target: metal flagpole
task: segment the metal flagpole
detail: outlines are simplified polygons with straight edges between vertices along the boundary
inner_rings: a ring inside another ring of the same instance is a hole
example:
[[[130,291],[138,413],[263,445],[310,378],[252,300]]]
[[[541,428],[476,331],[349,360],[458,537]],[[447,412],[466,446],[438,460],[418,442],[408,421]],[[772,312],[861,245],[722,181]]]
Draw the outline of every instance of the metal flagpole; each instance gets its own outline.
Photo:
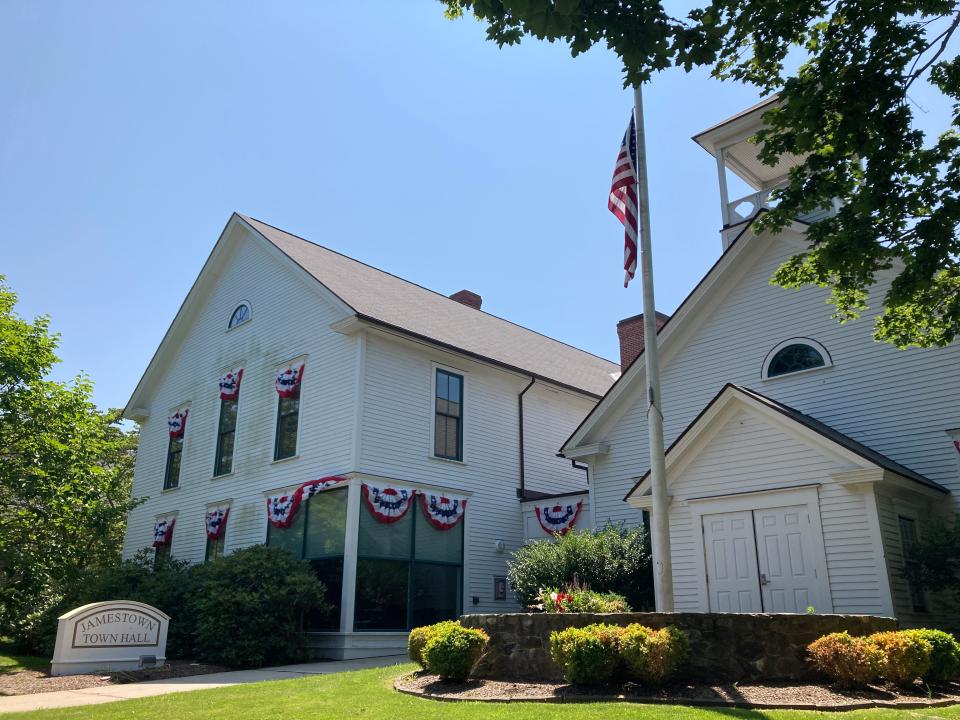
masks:
[[[636,161],[640,259],[643,298],[644,350],[647,384],[647,411],[652,499],[651,535],[654,566],[655,604],[658,612],[672,612],[674,608],[673,596],[672,567],[666,485],[658,352],[656,312],[654,296],[648,186],[642,92],[641,85],[634,87],[636,140]]]

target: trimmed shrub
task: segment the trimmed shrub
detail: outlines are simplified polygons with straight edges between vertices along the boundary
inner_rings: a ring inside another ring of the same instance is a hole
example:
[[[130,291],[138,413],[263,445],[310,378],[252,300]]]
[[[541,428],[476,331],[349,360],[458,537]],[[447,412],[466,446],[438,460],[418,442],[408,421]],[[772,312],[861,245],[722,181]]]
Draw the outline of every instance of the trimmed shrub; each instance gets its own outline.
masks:
[[[71,587],[67,588],[59,601],[28,618],[16,639],[16,647],[20,651],[43,656],[52,656],[54,648],[59,616],[73,609],[89,603],[114,600],[134,600],[154,606],[171,617],[167,645],[167,656],[171,658],[189,658],[193,652],[193,631],[191,614],[187,610],[187,603],[193,592],[191,569],[188,562],[165,558],[155,564],[152,549],[143,549],[131,559],[122,561],[113,566],[88,571]]]
[[[307,562],[298,560],[285,550],[258,545],[235,551],[229,555],[193,568],[195,577],[194,590],[189,605],[195,624],[194,640],[198,659],[234,667],[254,667],[300,660],[303,656],[302,616],[306,611],[324,607],[325,588]]]
[[[912,629],[903,632],[925,639],[931,646],[930,667],[923,679],[935,682],[949,682],[960,678],[960,643],[950,634],[941,630],[929,629]]]
[[[653,609],[653,579],[651,567],[649,538],[643,526],[627,530],[617,526],[610,525],[599,531],[572,531],[560,537],[530,542],[514,552],[508,564],[508,579],[520,602],[525,606],[536,605],[542,588],[563,588],[576,577],[595,591],[602,593],[614,592],[625,597],[630,606],[638,610]]]
[[[458,621],[444,621],[439,623],[415,628],[409,633],[408,640],[408,655],[410,660],[418,664],[426,670],[426,661],[424,655],[425,647],[427,643],[433,636],[436,631],[450,625],[458,625]]]
[[[603,593],[595,592],[586,587],[573,584],[559,591],[552,588],[542,590],[539,597],[540,602],[537,607],[551,613],[575,612],[592,613],[605,613],[630,612],[630,607],[624,597],[613,592]]]
[[[808,646],[811,661],[818,671],[829,677],[842,687],[853,687],[866,684],[877,679],[883,670],[885,658],[883,652],[872,642],[866,638],[851,636],[846,632],[828,634],[819,638]]]
[[[466,680],[479,659],[489,640],[488,634],[480,630],[462,627],[458,622],[447,622],[432,626],[432,630],[422,653],[428,671],[437,675],[442,679],[460,681]]]
[[[624,628],[606,624],[596,624],[578,628],[569,628],[551,633],[550,640],[553,659],[562,669],[567,680],[572,683],[597,684],[609,681],[620,665],[619,642]]]
[[[867,639],[883,653],[885,660],[882,674],[886,679],[899,685],[910,685],[917,679],[926,675],[930,669],[931,663],[932,645],[921,636],[905,631],[887,631],[873,634]]]
[[[632,678],[646,685],[659,686],[672,679],[689,656],[689,641],[686,633],[671,625],[657,630],[638,624],[631,624],[625,628],[620,638],[620,652],[628,673]]]

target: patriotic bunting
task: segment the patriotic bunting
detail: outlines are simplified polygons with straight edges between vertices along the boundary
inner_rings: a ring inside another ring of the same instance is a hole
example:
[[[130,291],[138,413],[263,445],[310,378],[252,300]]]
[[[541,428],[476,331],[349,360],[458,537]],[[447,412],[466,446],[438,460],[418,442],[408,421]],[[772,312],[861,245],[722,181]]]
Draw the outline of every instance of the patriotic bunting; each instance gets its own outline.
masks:
[[[465,512],[467,498],[437,494],[429,492],[420,491],[421,506],[426,517],[433,526],[440,530],[449,530],[456,526],[463,517]]]
[[[562,535],[568,532],[575,524],[582,507],[582,501],[578,501],[576,504],[556,505],[549,504],[535,507],[535,511],[539,522],[544,531],[551,535],[558,533]]]
[[[390,523],[398,521],[407,513],[416,492],[413,488],[384,486],[380,487],[364,483],[361,488],[363,497],[370,511],[377,520],[383,523]]]
[[[179,438],[183,437],[189,409],[178,410],[167,418],[169,435],[172,438]]]
[[[237,400],[241,381],[243,376],[243,369],[240,368],[229,372],[218,381],[220,396],[220,400]]]
[[[298,396],[305,366],[301,363],[297,368],[290,367],[278,373],[275,385],[278,395],[282,398],[293,398]]]
[[[953,440],[953,444],[958,453],[960,453],[960,439],[956,439],[958,440]]]
[[[266,498],[268,520],[274,527],[281,528],[289,527],[292,522],[300,503],[301,498],[301,494],[296,492],[286,493],[270,496]]]
[[[155,523],[153,546],[158,548],[168,546],[172,543],[172,538],[176,518],[165,518]]]
[[[208,510],[205,514],[205,523],[207,538],[211,540],[216,540],[220,538],[224,532],[228,517],[230,505],[223,505]]]
[[[306,482],[292,492],[274,495],[267,498],[267,513],[269,522],[277,528],[286,528],[291,524],[302,502],[311,498],[314,494],[338,485],[346,481],[341,477],[330,476]]]

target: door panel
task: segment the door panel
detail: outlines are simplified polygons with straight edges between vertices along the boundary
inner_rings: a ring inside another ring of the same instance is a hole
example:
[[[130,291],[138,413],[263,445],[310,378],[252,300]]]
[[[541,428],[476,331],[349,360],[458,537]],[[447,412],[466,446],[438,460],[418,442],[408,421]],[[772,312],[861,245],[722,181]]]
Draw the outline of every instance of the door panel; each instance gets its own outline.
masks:
[[[756,548],[753,524],[754,520],[751,511],[706,515],[702,516],[709,602],[709,609],[714,612],[761,612],[761,603]]]
[[[753,511],[762,602],[765,612],[803,613],[810,604],[816,607],[820,580],[813,563],[812,530],[807,505]]]

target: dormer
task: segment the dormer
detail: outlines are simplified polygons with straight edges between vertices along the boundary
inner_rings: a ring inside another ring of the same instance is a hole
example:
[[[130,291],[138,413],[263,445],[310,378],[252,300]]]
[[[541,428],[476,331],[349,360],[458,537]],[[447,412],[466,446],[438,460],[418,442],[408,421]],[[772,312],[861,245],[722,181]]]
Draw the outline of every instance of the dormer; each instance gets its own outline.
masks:
[[[802,158],[789,154],[782,155],[774,167],[762,162],[759,157],[761,146],[753,139],[764,126],[763,115],[778,104],[779,98],[775,95],[694,136],[693,140],[715,157],[717,164],[723,225],[721,231],[724,251],[738,234],[743,225],[763,209],[771,206],[770,195],[776,189],[786,184],[790,170],[803,162]],[[735,184],[745,183],[752,192],[742,194],[728,190],[729,171],[736,179]],[[808,221],[831,211],[826,209],[799,219]]]

